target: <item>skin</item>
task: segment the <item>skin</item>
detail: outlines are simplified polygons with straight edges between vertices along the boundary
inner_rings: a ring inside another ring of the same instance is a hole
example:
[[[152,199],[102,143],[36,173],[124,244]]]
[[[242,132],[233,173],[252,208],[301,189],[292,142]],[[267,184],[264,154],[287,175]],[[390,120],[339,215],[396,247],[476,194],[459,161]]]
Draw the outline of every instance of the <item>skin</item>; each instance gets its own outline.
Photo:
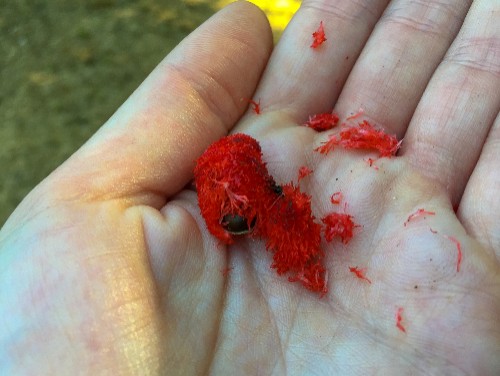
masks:
[[[195,374],[296,375],[405,375],[494,375],[500,368],[500,212],[499,187],[500,127],[499,2],[490,0],[417,2],[401,0],[305,1],[273,51],[270,28],[263,14],[251,4],[238,2],[219,12],[174,49],[96,135],[28,195],[0,231],[0,374],[185,375]],[[324,243],[330,291],[322,298],[274,273],[262,241],[243,239],[227,249],[206,232],[190,182],[195,160],[208,145],[229,132],[246,132],[260,141],[268,168],[279,183],[296,180],[299,166],[306,165],[315,172],[301,181],[301,188],[311,194],[317,219],[337,209],[328,199],[333,192],[342,191],[349,213],[360,226],[349,244]],[[311,114],[336,110],[343,120],[362,106],[365,118],[404,139],[398,158],[376,160],[377,171],[364,160],[376,154],[338,149],[326,156],[311,151],[328,137],[301,126]],[[309,47],[321,19],[328,40],[316,51]],[[420,208],[437,213],[418,218],[403,226],[409,215]],[[261,99],[261,115],[256,115],[242,98]],[[371,285],[349,272],[349,267],[365,268]],[[457,273],[457,247],[447,236],[455,237],[462,245],[463,260]],[[406,334],[396,328],[398,311]]]

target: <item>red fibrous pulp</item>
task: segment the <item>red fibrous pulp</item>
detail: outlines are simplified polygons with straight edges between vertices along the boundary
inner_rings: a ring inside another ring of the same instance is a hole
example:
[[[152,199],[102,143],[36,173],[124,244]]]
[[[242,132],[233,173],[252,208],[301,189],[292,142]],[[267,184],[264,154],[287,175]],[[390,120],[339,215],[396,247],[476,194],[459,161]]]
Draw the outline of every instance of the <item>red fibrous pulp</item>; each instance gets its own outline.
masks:
[[[245,99],[252,105],[252,109],[255,114],[259,115],[261,113],[260,104],[260,98],[258,102],[254,101],[256,100],[249,99]]]
[[[335,205],[339,205],[343,198],[342,192],[338,191],[338,192],[333,193],[330,198],[331,203]]]
[[[313,37],[313,41],[310,47],[315,49],[316,48],[320,46],[321,44],[327,40],[325,36],[324,27],[323,28],[323,23],[324,22],[320,21],[320,24],[317,30],[312,34]]]
[[[319,224],[314,222],[314,217],[311,210],[310,197],[291,184],[283,185],[283,197],[274,204],[272,210],[266,213],[265,228],[265,233],[267,238],[266,247],[274,253],[272,267],[276,269],[278,274],[282,274],[292,271],[293,274],[300,274],[306,272],[309,266],[323,258],[323,252],[320,247],[321,238],[320,234],[321,228]]]
[[[288,274],[290,281],[299,281],[308,289],[323,294],[327,292],[326,279],[326,271],[322,263],[324,254],[320,247],[321,239],[321,228],[312,214],[310,197],[290,183],[279,187],[269,174],[263,160],[260,146],[256,140],[249,136],[241,134],[235,134],[224,138],[211,145],[198,160],[194,172],[200,210],[206,222],[208,230],[216,237],[227,244],[231,244],[237,236],[226,228],[223,218],[228,216],[244,218],[247,222],[250,236],[259,236],[266,240],[266,248],[273,253],[273,261],[271,267],[275,269],[279,275]]]
[[[357,278],[364,280],[371,284],[371,280],[367,278],[365,274],[366,272],[366,268],[363,268],[361,269],[356,266],[357,267],[349,267],[350,272],[351,272],[356,275]]]
[[[386,134],[383,130],[377,129],[370,123],[365,120],[356,127],[344,127],[341,131],[339,135],[332,135],[328,141],[315,150],[326,155],[337,146],[339,146],[345,149],[357,149],[374,150],[378,151],[380,157],[389,157],[394,156],[399,148],[400,144],[397,140],[396,136]]]
[[[275,183],[272,177],[268,174],[267,169],[262,159],[261,149],[257,141],[250,137],[242,134],[238,134],[233,136],[227,137],[210,146],[198,160],[194,172],[199,201],[200,209],[209,230],[212,234],[227,244],[233,243],[234,237],[222,225],[224,216],[231,214],[240,216],[246,219],[249,226],[252,222],[256,221],[256,232],[260,229],[257,215],[263,212],[277,198],[273,190]]]
[[[325,239],[329,242],[338,236],[342,241],[342,243],[347,244],[353,236],[353,229],[358,226],[353,222],[351,215],[344,213],[332,213],[321,219],[325,225],[324,230]]]
[[[331,129],[335,127],[339,121],[339,116],[335,113],[321,113],[323,114],[318,114],[311,116],[307,122],[304,125],[313,129],[319,132]]]
[[[305,166],[301,166],[299,170],[298,177],[298,182],[299,182],[304,178],[309,175],[312,174],[313,171],[307,167]]]

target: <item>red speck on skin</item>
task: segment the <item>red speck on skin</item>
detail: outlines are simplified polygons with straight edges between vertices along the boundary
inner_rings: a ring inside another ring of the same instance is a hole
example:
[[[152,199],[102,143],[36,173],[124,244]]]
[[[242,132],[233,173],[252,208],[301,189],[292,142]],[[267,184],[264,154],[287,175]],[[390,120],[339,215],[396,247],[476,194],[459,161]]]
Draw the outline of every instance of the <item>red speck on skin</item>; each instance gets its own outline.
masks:
[[[353,120],[359,117],[364,114],[364,110],[363,108],[359,108],[359,110],[355,113],[347,117],[346,120],[347,121]]]
[[[375,170],[379,170],[379,167],[374,164],[375,162],[375,160],[371,158],[368,158],[366,161],[369,165],[371,167],[375,169]]]
[[[371,280],[367,278],[365,274],[367,269],[365,268],[360,269],[356,266],[354,267],[349,267],[350,272],[351,272],[356,275],[357,278],[364,280],[371,284]]]
[[[323,28],[323,23],[321,20],[318,29],[312,34],[313,38],[313,41],[310,47],[315,49],[321,45],[321,44],[327,40],[325,36],[324,27]]]
[[[343,244],[347,244],[353,236],[353,228],[358,227],[353,221],[351,215],[344,213],[332,213],[321,219],[325,225],[324,230],[325,239],[330,242],[336,237],[340,237]]]
[[[221,270],[222,275],[225,277],[227,277],[232,269],[234,268],[232,267],[225,267],[225,268]]]
[[[419,217],[425,217],[425,215],[435,215],[435,212],[424,210],[426,209],[420,208],[415,212],[409,215],[407,219],[404,223],[405,228],[409,222]]]
[[[447,235],[444,235],[444,236],[455,244],[457,249],[457,256],[456,271],[459,273],[462,260],[462,253],[461,244],[455,237]]]
[[[300,281],[306,288],[314,292],[320,292],[320,298],[324,296],[328,291],[327,283],[328,281],[328,273],[325,269],[321,264],[313,264],[308,268],[292,277],[289,277],[289,281],[292,282]]]
[[[400,146],[401,142],[398,142],[396,136],[386,134],[383,130],[377,129],[370,123],[365,120],[356,127],[346,127],[340,131],[340,135],[331,135],[329,140],[315,150],[321,153],[326,154],[335,148],[335,146],[340,146],[346,149],[356,149],[375,150],[379,152],[379,157],[391,157],[395,155]]]
[[[397,309],[396,316],[396,327],[401,331],[405,333],[406,333],[406,329],[405,328],[402,324],[402,317],[403,309],[404,308],[400,307]]]
[[[335,205],[339,205],[343,198],[343,197],[342,193],[339,191],[334,193],[333,193],[330,198],[331,203]]]
[[[337,114],[333,112],[334,113],[325,113],[313,115],[309,119],[304,125],[313,129],[319,132],[331,129],[335,127],[339,123],[339,118]]]
[[[313,170],[312,170],[305,166],[301,166],[298,173],[298,182],[299,182],[304,178],[309,175],[313,173]]]
[[[226,244],[230,244],[238,238],[243,236],[264,238],[266,242],[266,249],[274,255],[271,267],[275,269],[278,275],[288,274],[290,281],[298,281],[308,289],[324,295],[327,290],[327,274],[323,264],[324,253],[320,246],[321,242],[321,225],[315,222],[311,207],[311,198],[291,183],[279,186],[268,172],[258,142],[250,136],[242,134],[235,134],[223,138],[211,145],[207,149],[197,161],[194,172],[195,182],[200,210],[210,233]],[[251,231],[235,231],[227,228],[227,216],[238,217],[244,219]]]
[[[258,115],[261,114],[260,102],[260,98],[258,102],[252,99],[244,98],[246,101],[252,105],[252,109],[254,113]]]

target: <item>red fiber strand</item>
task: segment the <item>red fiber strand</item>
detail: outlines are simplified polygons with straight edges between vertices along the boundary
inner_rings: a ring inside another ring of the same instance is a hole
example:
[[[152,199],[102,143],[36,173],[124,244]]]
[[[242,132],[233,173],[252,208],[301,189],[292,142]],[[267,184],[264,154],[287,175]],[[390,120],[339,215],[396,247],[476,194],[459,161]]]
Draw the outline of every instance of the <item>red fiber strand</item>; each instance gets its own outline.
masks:
[[[403,309],[404,308],[400,307],[397,309],[396,316],[396,327],[403,332],[406,333],[406,329],[405,328],[402,324],[402,317]]]
[[[367,269],[365,268],[363,268],[361,269],[356,266],[354,267],[349,267],[350,272],[351,272],[356,275],[357,278],[364,280],[371,284],[371,280],[367,278],[365,274]]]
[[[364,110],[363,108],[359,108],[359,110],[355,113],[347,117],[346,120],[347,121],[353,120],[359,117],[364,114]]]
[[[457,249],[457,256],[456,271],[459,273],[462,260],[462,253],[461,244],[455,237],[447,235],[444,235],[444,236],[455,244]]]
[[[263,238],[266,242],[266,249],[274,255],[271,267],[275,269],[278,275],[288,274],[290,281],[298,281],[308,289],[323,295],[327,292],[327,274],[323,263],[324,253],[321,248],[321,225],[315,222],[311,207],[311,198],[291,183],[279,186],[268,172],[263,160],[259,143],[251,137],[243,134],[235,134],[223,138],[210,146],[197,161],[194,172],[200,210],[210,233],[226,244],[231,244],[237,237],[246,236]],[[236,231],[228,227],[228,217],[235,221]],[[241,220],[246,221],[246,228],[250,231],[240,231]]]
[[[339,205],[343,198],[342,192],[338,191],[338,192],[333,193],[330,198],[331,203],[335,205]]]
[[[430,228],[430,230],[433,234],[437,234],[439,232],[435,230],[431,228]]]
[[[366,120],[353,127],[346,127],[342,129],[339,135],[331,135],[329,140],[315,150],[326,155],[337,146],[341,146],[345,149],[354,149],[375,150],[379,152],[379,157],[391,157],[395,155],[400,146],[395,135],[387,135],[383,130],[377,129]]]
[[[335,113],[321,113],[323,114],[318,114],[311,116],[307,122],[304,125],[313,129],[319,132],[331,129],[335,127],[338,123],[339,119],[338,115]]]
[[[371,167],[375,169],[375,170],[379,170],[379,167],[374,164],[375,162],[375,160],[371,158],[367,158],[366,161],[369,165]]]
[[[260,103],[260,98],[258,102],[255,102],[257,101],[251,99],[245,98],[245,99],[248,103],[252,105],[252,109],[254,113],[258,115],[261,114]]]
[[[343,244],[347,244],[353,236],[353,228],[358,227],[353,221],[352,216],[345,213],[332,213],[321,219],[325,225],[324,230],[324,235],[327,242],[331,242],[334,238],[339,237],[341,238]]]
[[[409,222],[419,217],[424,217],[427,215],[435,215],[435,212],[424,210],[426,209],[420,208],[415,212],[409,215],[407,219],[404,223],[405,228]]]
[[[304,178],[309,175],[313,173],[313,170],[312,170],[305,166],[301,166],[298,173],[298,183]]]
[[[324,22],[320,21],[320,24],[317,30],[312,34],[313,37],[313,41],[310,47],[315,49],[316,48],[320,46],[321,44],[327,40],[325,36],[324,27],[323,28],[323,23]]]

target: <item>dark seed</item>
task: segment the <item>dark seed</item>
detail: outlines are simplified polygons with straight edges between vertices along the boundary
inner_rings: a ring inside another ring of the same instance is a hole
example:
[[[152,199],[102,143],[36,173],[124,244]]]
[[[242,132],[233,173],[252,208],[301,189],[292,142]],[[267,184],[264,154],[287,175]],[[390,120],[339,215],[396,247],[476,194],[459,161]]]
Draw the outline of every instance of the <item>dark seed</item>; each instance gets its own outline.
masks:
[[[254,217],[251,222],[249,227],[247,220],[243,217],[239,215],[233,214],[226,214],[222,219],[221,223],[225,230],[234,235],[243,235],[248,233],[252,231],[254,226],[255,226],[256,218]]]
[[[283,190],[281,186],[276,184],[277,183],[272,182],[271,188],[273,192],[280,196],[281,195],[283,194]]]

